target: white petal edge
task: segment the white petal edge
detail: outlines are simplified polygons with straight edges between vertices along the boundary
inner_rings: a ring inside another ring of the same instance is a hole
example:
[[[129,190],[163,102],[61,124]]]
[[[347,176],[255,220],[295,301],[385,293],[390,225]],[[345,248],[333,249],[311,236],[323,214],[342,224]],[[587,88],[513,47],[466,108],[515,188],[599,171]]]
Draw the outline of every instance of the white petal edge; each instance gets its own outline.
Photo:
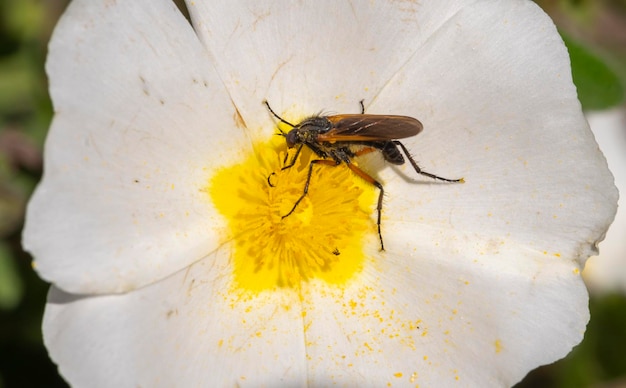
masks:
[[[160,282],[126,294],[83,298],[53,288],[50,294],[43,323],[45,342],[62,375],[74,386],[195,386],[209,381],[215,385],[324,386],[329,384],[371,386],[394,384],[493,386],[512,385],[530,369],[554,359],[580,341],[588,318],[585,289],[572,263],[562,259],[559,266],[544,266],[540,257],[528,249],[513,263],[501,261],[501,252],[477,254],[473,262],[463,261],[455,246],[444,248],[436,247],[431,251],[392,256],[385,262],[368,262],[363,275],[343,289],[331,288],[317,282],[309,283],[301,296],[291,290],[265,293],[253,298],[230,292],[231,280],[227,254],[208,258]],[[534,269],[532,279],[524,275],[527,268]],[[453,263],[458,271],[449,271]]]
[[[228,254],[217,254],[154,284],[122,295],[95,296],[82,298],[51,287],[43,323],[44,340],[52,359],[58,364],[60,373],[74,387],[129,387],[133,386],[154,387],[233,386],[303,386],[306,377],[302,317],[298,295],[292,291],[264,293],[257,298],[249,299],[245,295],[229,294],[231,276]]]
[[[592,130],[599,145],[606,157],[610,168],[615,177],[616,184],[621,194],[618,203],[618,209],[615,219],[604,240],[599,246],[600,255],[590,258],[586,264],[583,276],[592,293],[600,293],[617,292],[626,293],[626,241],[623,237],[626,233],[626,212],[624,208],[624,193],[626,193],[626,109],[620,107],[606,111],[594,112],[588,112],[586,115]]]
[[[266,98],[276,111],[295,118],[318,113],[359,113],[359,100],[364,99],[366,106],[370,105],[388,80],[446,20],[473,1],[461,0],[429,2],[355,2],[327,0],[295,3],[246,1],[202,1],[188,0],[187,3],[195,29],[209,52],[227,88],[251,128],[264,128],[265,132],[259,135],[267,136],[269,114],[260,102]]]
[[[122,292],[151,283],[202,258],[217,248],[221,221],[204,189],[212,172],[221,165],[232,163],[244,145],[249,149],[249,141],[237,124],[236,112],[204,49],[188,23],[171,1],[76,1],[70,4],[52,38],[47,66],[55,115],[46,143],[44,176],[28,207],[23,246],[35,256],[35,267],[41,276],[64,290],[76,293]]]
[[[414,222],[417,234],[423,224],[484,235],[486,239],[500,236],[539,252],[545,251],[579,261],[581,267],[603,237],[616,211],[617,192],[612,176],[583,116],[571,78],[567,53],[551,21],[537,6],[530,2],[480,2],[459,12],[422,49],[420,57],[410,61],[381,94],[377,101],[400,101],[399,111],[419,118],[425,125],[423,133],[405,142],[424,170],[449,178],[465,177],[465,184],[448,184],[417,177],[418,184],[407,183],[402,174],[410,180],[417,174],[405,165],[400,173],[390,168],[381,172],[387,193],[384,223],[388,228],[395,222]],[[475,14],[484,15],[479,21]]]
[[[304,298],[307,351],[310,381],[313,386],[341,385],[372,386],[398,385],[403,386],[510,386],[521,379],[529,370],[562,357],[581,341],[589,315],[587,307],[587,292],[575,263],[565,260],[546,266],[543,255],[510,243],[498,250],[476,250],[470,258],[458,245],[430,246],[425,241],[436,240],[444,231],[433,229],[422,232],[420,250],[412,250],[409,243],[397,252],[389,252],[385,260],[369,263],[361,280],[341,292],[316,283],[310,286]],[[401,241],[410,241],[410,233],[399,231]]]

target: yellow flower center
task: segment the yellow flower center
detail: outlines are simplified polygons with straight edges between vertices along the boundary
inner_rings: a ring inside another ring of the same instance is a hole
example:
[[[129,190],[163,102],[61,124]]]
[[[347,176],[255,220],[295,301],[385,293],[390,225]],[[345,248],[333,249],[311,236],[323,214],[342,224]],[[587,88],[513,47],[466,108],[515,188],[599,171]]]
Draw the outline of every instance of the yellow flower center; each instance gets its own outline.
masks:
[[[296,149],[287,150],[284,137],[273,136],[269,142],[254,145],[254,152],[238,164],[218,170],[210,181],[209,192],[214,205],[227,220],[226,239],[234,241],[232,261],[236,286],[252,291],[259,291],[283,287],[299,288],[301,283],[316,278],[337,285],[344,283],[362,269],[364,258],[363,245],[365,235],[375,233],[375,224],[371,217],[375,188],[355,175],[344,164],[336,166],[313,165],[308,192],[293,211],[289,213],[303,193],[311,160],[319,158],[304,146],[293,167],[281,170],[286,165],[290,164]]]

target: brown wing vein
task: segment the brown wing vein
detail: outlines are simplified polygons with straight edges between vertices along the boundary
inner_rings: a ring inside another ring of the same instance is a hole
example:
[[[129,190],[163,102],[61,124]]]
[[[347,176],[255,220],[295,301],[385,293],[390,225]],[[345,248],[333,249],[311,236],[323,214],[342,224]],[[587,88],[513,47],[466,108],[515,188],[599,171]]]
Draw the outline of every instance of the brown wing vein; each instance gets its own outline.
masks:
[[[318,136],[318,141],[369,141],[401,139],[417,135],[423,128],[422,124],[416,119],[408,116],[384,115],[352,114],[329,116],[328,120],[333,124],[333,128],[327,132]]]

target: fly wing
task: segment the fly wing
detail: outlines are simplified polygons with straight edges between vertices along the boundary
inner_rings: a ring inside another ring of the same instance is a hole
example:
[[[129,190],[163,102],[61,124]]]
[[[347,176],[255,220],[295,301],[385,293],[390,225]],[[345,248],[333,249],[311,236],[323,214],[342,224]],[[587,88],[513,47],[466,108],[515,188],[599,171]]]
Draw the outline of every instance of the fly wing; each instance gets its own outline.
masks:
[[[421,132],[423,127],[420,121],[414,118],[406,116],[386,115],[354,114],[345,114],[341,115],[328,116],[327,118],[332,124],[332,129],[325,133],[318,135],[317,140],[330,142],[343,141],[375,141],[400,139],[414,136]]]

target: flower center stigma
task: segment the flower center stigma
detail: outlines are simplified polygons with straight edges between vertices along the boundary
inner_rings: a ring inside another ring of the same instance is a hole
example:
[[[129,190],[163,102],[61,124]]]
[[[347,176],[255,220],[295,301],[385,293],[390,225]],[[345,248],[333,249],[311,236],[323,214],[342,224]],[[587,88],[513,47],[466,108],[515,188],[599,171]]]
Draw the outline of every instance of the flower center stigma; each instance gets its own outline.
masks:
[[[363,249],[365,236],[375,234],[375,223],[371,217],[375,188],[354,174],[345,165],[331,166],[318,164],[313,166],[308,192],[291,213],[289,213],[303,193],[311,161],[320,158],[305,146],[292,167],[282,170],[283,166],[291,164],[297,148],[287,149],[284,137],[273,136],[268,142],[254,145],[252,153],[239,163],[219,169],[210,181],[209,192],[214,205],[227,221],[225,239],[233,242],[231,259],[235,284],[239,287],[252,291],[260,291],[286,287],[299,288],[303,282],[319,279],[335,285],[342,285],[362,269],[365,256]]]

